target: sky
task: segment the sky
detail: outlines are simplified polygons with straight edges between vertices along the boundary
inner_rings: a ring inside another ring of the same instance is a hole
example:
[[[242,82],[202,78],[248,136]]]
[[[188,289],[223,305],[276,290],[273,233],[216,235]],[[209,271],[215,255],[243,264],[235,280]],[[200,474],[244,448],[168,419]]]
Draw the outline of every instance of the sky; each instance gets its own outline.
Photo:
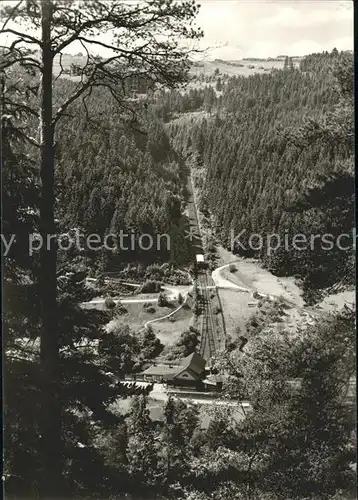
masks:
[[[265,0],[202,0],[200,13],[197,20],[199,25],[204,29],[205,37],[202,44],[215,48],[210,51],[210,58],[237,59],[244,57],[273,57],[279,55],[299,56],[314,52],[330,51],[335,47],[339,50],[353,50],[353,2],[349,0],[277,0],[273,1]]]
[[[204,32],[204,39],[200,41],[200,49],[209,49],[199,58],[206,59],[212,59],[219,58],[229,60],[236,60],[246,57],[274,57],[278,55],[301,56],[315,52],[330,51],[335,47],[339,50],[353,50],[353,0],[347,0],[197,0],[201,7],[196,23]],[[67,48],[65,52],[74,53],[81,51],[81,47],[78,43]],[[5,41],[2,35],[0,41]],[[2,3],[9,4],[9,0]]]

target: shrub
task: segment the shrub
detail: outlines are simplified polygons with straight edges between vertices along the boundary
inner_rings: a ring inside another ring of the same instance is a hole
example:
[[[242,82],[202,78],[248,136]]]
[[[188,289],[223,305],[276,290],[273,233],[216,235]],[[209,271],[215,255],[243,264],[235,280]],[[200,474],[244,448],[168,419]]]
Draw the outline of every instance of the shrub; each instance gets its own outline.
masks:
[[[164,292],[160,292],[158,298],[158,306],[161,307],[166,307],[164,306],[168,305],[168,300]]]
[[[233,273],[237,271],[237,266],[236,268],[235,264],[230,264],[229,269],[230,272]]]
[[[143,308],[146,309],[152,306],[153,305],[149,302],[146,302],[143,304]]]
[[[105,300],[104,304],[107,310],[108,309],[114,309],[116,307],[116,303],[114,301],[111,297],[107,297]]]
[[[146,308],[146,312],[149,313],[155,313],[156,310],[154,306],[150,306]]]
[[[192,309],[194,315],[197,316],[200,314],[200,307],[198,301],[195,301],[193,306]]]
[[[153,265],[149,265],[146,269],[146,274],[145,272],[146,277],[151,278],[149,279],[154,279],[154,276],[159,278],[163,276],[165,268],[164,269],[158,264],[151,264]]]
[[[184,356],[188,356],[190,354],[195,351],[195,349],[199,343],[199,341],[198,337],[195,333],[185,330],[181,335],[179,340],[177,344],[177,346],[182,347],[185,349]]]
[[[100,274],[95,276],[97,276],[97,286],[99,287],[103,287],[105,284],[104,276],[100,273]]]
[[[170,322],[175,322],[175,317],[173,316],[169,316],[169,318],[168,318]]]
[[[221,307],[216,305],[213,310],[214,314],[218,314],[222,312],[222,311]]]
[[[114,314],[118,316],[126,314],[128,311],[126,307],[119,301],[118,302],[114,309]]]
[[[97,285],[91,285],[87,288],[89,288],[93,294],[93,296],[99,296],[103,293],[102,292],[101,288],[97,287]]]
[[[160,281],[148,280],[146,280],[144,284],[140,287],[139,292],[140,293],[155,293],[160,292],[162,284]]]
[[[139,342],[141,354],[142,359],[152,359],[158,356],[162,351],[164,346],[160,342],[150,324],[145,329],[139,336]]]
[[[237,339],[234,340],[229,334],[226,339],[226,348],[229,353],[237,348],[237,343],[238,343]]]
[[[239,350],[242,351],[243,351],[244,346],[245,346],[248,341],[249,340],[245,337],[241,336],[238,338]]]
[[[178,303],[179,305],[183,304],[184,300],[182,295],[180,292],[178,295]]]

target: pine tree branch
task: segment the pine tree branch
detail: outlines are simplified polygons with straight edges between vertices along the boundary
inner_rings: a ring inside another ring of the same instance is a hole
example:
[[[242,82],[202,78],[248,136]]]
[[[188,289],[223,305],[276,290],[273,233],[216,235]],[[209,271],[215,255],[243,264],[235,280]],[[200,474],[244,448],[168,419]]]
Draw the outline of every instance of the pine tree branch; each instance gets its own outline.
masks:
[[[6,33],[13,34],[19,37],[20,40],[31,44],[37,44],[40,48],[41,46],[41,41],[38,39],[32,36],[25,33],[22,33],[16,30],[9,28],[5,28],[7,29],[2,30],[2,33]]]
[[[24,0],[20,0],[14,7],[10,12],[6,19],[5,20],[2,27],[0,31],[3,33],[8,23],[13,17],[13,16],[20,6],[23,1]]]

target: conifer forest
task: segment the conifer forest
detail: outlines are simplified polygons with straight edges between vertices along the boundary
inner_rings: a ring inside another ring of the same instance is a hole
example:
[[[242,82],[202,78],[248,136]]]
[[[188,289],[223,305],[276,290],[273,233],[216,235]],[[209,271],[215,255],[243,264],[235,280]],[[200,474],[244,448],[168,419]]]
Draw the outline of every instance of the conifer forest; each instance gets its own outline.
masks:
[[[270,57],[210,55],[206,25],[211,2],[190,0],[24,0],[1,2],[0,62],[3,305],[2,309],[4,462],[2,475],[5,498],[12,500],[38,499],[165,500],[354,500],[356,485],[356,405],[354,101],[354,53],[328,45],[327,50],[285,55],[285,45]],[[285,0],[268,7],[287,14],[291,3]],[[214,2],[220,14],[231,2]],[[240,10],[255,8],[247,2],[238,2]]]

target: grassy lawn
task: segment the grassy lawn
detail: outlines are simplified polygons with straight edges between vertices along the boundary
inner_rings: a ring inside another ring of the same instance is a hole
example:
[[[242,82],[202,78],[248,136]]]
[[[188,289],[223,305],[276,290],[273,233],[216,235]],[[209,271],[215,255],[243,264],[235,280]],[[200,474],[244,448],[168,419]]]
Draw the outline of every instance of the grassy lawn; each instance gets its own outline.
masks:
[[[294,305],[301,308],[304,304],[302,297],[302,291],[295,283],[295,279],[292,277],[279,277],[275,276],[269,271],[262,268],[260,263],[253,259],[241,259],[235,264],[238,271],[231,273],[227,267],[220,272],[225,278],[240,286],[242,286],[256,290],[263,294],[273,295],[277,297],[281,296]]]
[[[152,399],[149,396],[148,401],[148,406],[150,417],[153,421],[160,420],[164,420],[164,413],[163,411],[165,403],[164,401],[159,401]],[[132,398],[131,397],[123,399],[119,399],[112,405],[111,409],[116,413],[122,415],[126,415],[130,410],[130,406]]]
[[[217,245],[217,249],[219,260],[218,258],[217,266],[219,267],[230,263],[234,263],[234,264],[239,261],[239,258],[228,250],[227,250],[223,247],[219,245]]]
[[[152,303],[151,306],[156,310],[153,312],[148,312],[144,307],[144,303],[129,303],[124,305],[128,312],[118,317],[118,322],[130,325],[133,330],[137,330],[144,326],[147,321],[155,319],[171,313],[178,306],[173,304],[173,307],[158,307],[156,303]]]
[[[225,322],[227,334],[236,339],[235,329],[240,326],[241,334],[245,336],[245,322],[257,311],[257,307],[250,307],[248,303],[256,303],[255,299],[247,293],[234,291],[229,289],[220,289],[219,294],[221,301]]]
[[[278,297],[281,296],[291,303],[301,308],[304,304],[301,289],[296,285],[294,277],[279,277],[275,276],[269,271],[261,266],[260,262],[254,259],[248,259],[236,256],[222,247],[218,247],[219,260],[218,267],[232,262],[237,268],[236,272],[230,272],[229,267],[225,268],[220,271],[220,275],[224,278],[239,286],[258,291],[263,294],[273,295]]]
[[[188,329],[191,324],[193,324],[193,315],[190,308],[187,309],[183,308],[173,315],[174,321],[168,319],[164,319],[160,321],[151,324],[151,325],[157,336],[160,340],[165,346],[171,346],[177,343],[181,334],[184,330]]]
[[[247,60],[236,61],[236,65],[229,64],[225,61],[215,60],[217,61],[203,61],[202,66],[193,66],[189,72],[194,75],[199,75],[205,71],[205,76],[214,75],[215,69],[219,69],[220,73],[237,76],[248,76],[257,73],[262,73],[271,71],[273,69],[282,69],[285,61],[279,60],[264,60],[260,61],[247,59]],[[297,64],[296,60],[294,64]]]
[[[220,275],[224,278],[233,283],[241,287],[252,289],[253,287],[253,278],[252,276],[250,280],[250,277],[242,273],[240,269],[240,263],[236,263],[238,264],[233,264],[235,265],[237,270],[234,272],[230,272],[230,271],[229,267],[225,268],[220,271]]]
[[[151,325],[157,336],[165,346],[169,346],[173,345],[178,341],[180,334],[192,324],[193,315],[190,307],[185,308],[185,306],[173,315],[173,320],[167,318],[151,324]],[[144,327],[147,322],[153,320],[158,319],[171,313],[178,307],[177,303],[173,304],[169,307],[158,307],[156,303],[150,305],[156,310],[151,313],[146,310],[143,303],[131,303],[129,304],[124,304],[128,312],[118,317],[114,321],[124,324],[128,324],[132,330],[137,331]]]

